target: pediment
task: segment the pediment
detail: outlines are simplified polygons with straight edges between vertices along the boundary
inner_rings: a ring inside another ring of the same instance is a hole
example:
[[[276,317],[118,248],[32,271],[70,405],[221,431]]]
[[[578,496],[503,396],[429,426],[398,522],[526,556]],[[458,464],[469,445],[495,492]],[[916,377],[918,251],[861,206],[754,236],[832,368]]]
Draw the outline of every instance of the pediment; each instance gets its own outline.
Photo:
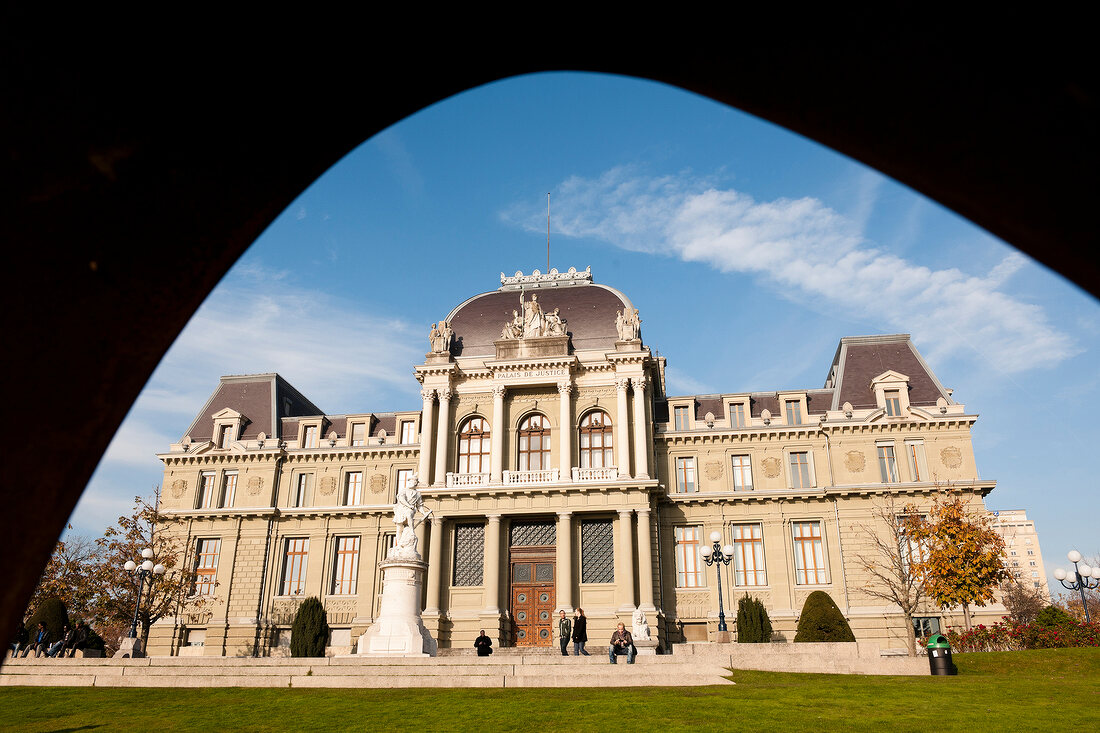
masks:
[[[230,408],[224,408],[211,416],[215,420],[226,419],[230,420],[235,419],[245,419],[244,415]]]
[[[909,377],[893,370],[889,370],[877,376],[871,380],[871,386],[888,383],[907,383],[910,381]]]

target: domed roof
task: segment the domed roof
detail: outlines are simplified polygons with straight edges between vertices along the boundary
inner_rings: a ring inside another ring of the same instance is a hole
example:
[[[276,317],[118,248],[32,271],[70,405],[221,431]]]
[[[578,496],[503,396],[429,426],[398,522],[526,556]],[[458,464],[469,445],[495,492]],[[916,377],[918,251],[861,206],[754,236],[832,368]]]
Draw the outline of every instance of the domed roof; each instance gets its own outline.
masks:
[[[447,319],[455,335],[451,351],[457,357],[482,356],[496,356],[494,342],[500,339],[503,326],[513,320],[513,311],[521,311],[521,299],[537,295],[542,312],[552,312],[556,307],[564,320],[573,350],[605,349],[612,350],[618,337],[615,324],[616,312],[625,308],[633,308],[631,301],[620,292],[608,286],[584,281],[549,285],[532,283],[533,287],[510,287],[474,296],[452,310]]]

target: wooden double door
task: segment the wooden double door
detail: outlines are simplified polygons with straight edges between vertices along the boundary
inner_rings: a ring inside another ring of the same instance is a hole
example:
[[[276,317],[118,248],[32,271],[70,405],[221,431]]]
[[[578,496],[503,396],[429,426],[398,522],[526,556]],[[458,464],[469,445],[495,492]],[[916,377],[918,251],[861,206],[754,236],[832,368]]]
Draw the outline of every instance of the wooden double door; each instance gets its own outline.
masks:
[[[517,551],[521,548],[513,548],[510,566],[511,574],[511,614],[513,626],[512,644],[521,647],[544,647],[553,645],[553,632],[555,600],[555,560],[553,548],[543,552]]]

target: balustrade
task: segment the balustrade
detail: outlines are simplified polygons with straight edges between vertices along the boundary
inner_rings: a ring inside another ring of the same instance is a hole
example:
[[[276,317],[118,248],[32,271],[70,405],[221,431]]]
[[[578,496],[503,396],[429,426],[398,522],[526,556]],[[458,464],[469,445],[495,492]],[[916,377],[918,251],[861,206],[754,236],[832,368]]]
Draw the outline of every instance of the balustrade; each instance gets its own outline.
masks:
[[[572,467],[572,481],[579,482],[614,481],[618,479],[618,468],[614,466],[609,467],[591,468],[586,468]]]
[[[549,483],[555,483],[559,481],[559,469],[555,469],[524,471],[503,471],[504,485],[525,485]]]
[[[487,486],[490,482],[490,472],[478,473],[464,473],[448,472],[446,475],[446,486],[449,488],[456,487],[479,486]]]

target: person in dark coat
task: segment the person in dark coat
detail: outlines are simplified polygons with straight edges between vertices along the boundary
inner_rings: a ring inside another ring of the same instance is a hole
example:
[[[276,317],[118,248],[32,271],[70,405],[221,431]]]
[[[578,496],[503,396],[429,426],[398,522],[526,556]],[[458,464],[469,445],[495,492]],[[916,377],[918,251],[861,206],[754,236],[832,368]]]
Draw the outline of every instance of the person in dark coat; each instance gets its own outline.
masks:
[[[559,628],[560,648],[562,656],[568,656],[568,647],[572,634],[572,621],[566,615],[566,611],[560,611]]]
[[[585,647],[587,640],[587,635],[586,631],[587,621],[582,609],[578,608],[575,616],[573,620],[573,625],[572,638],[574,646],[574,655],[579,656],[583,654],[585,656],[590,656]]]
[[[609,660],[612,665],[617,663],[616,656],[624,654],[627,655],[628,664],[634,664],[635,654],[635,650],[631,632],[627,631],[624,624],[619,622],[616,630],[611,637],[609,649]]]
[[[84,621],[80,619],[61,655],[65,657],[65,650],[70,658],[75,657],[75,654],[78,649],[84,649],[87,641],[87,636],[88,628]]]
[[[22,654],[24,658],[33,650],[36,657],[46,653],[49,645],[49,633],[44,622],[39,622],[35,633]]]
[[[491,639],[485,634],[485,630],[483,628],[480,632],[480,636],[476,638],[474,645],[478,656],[482,657],[491,655],[493,652]]]
[[[16,627],[16,631],[12,641],[9,647],[12,651],[12,658],[17,657],[20,650],[26,646],[29,640],[29,636],[25,627],[22,622],[17,622]]]

